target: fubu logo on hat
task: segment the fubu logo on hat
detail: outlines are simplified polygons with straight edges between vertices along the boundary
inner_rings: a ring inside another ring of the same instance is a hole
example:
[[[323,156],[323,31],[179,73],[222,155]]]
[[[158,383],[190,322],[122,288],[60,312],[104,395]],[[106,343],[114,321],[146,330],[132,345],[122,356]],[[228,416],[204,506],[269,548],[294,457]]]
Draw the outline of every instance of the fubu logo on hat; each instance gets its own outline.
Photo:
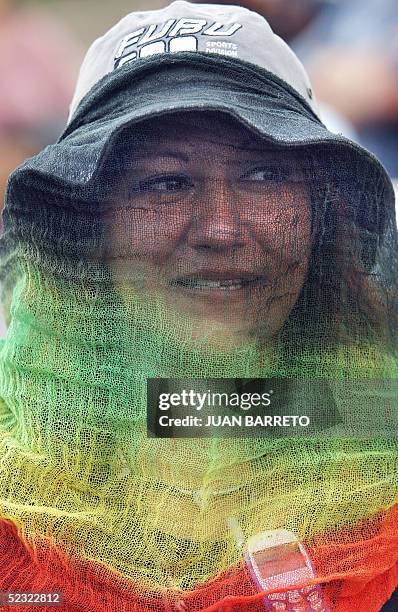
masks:
[[[119,44],[114,60],[114,69],[135,60],[157,54],[204,50],[205,52],[238,57],[238,45],[229,41],[207,40],[201,45],[199,41],[203,37],[231,37],[242,28],[242,24],[238,23],[225,24],[220,22],[210,22],[205,19],[184,18],[168,19],[165,23],[153,24],[138,29],[124,37]]]

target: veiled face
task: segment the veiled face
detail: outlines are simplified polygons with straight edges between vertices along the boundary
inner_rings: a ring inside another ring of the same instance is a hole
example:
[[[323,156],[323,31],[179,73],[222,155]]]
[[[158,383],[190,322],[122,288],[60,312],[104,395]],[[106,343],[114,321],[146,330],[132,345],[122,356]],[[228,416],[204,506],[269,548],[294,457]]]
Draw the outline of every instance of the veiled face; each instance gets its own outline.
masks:
[[[139,137],[133,129],[124,135],[119,160],[121,170],[109,220],[110,262],[117,278],[125,280],[150,299],[158,297],[169,311],[192,324],[193,336],[217,342],[228,338],[238,342],[251,337],[273,338],[279,331],[297,300],[305,279],[310,249],[311,211],[307,186],[304,178],[303,161],[294,150],[277,148],[226,116],[214,113],[179,113],[139,124]]]

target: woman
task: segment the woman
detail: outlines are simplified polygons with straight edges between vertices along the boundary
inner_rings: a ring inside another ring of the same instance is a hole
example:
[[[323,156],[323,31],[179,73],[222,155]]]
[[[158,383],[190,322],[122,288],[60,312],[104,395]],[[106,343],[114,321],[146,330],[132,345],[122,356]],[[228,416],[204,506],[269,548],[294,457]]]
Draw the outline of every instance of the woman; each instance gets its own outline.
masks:
[[[1,590],[63,592],[66,610],[264,609],[263,595],[250,577],[229,526],[237,521],[246,539],[262,531],[290,530],[302,541],[311,561],[314,578],[284,585],[286,592],[320,582],[325,605],[334,610],[378,611],[397,584],[398,539],[396,532],[396,281],[397,241],[391,183],[380,164],[367,152],[323,128],[303,68],[262,19],[245,9],[201,6],[176,1],[161,11],[131,14],[92,46],[82,67],[68,126],[58,142],[21,166],[10,178],[1,247],[3,298],[10,326],[1,352]],[[272,415],[311,416],[311,429],[257,427],[252,433],[223,436],[214,426],[209,436],[186,424],[180,434],[176,423],[167,435],[151,430],[149,399],[154,378],[173,392],[232,391],[236,385],[261,385],[276,393]]]

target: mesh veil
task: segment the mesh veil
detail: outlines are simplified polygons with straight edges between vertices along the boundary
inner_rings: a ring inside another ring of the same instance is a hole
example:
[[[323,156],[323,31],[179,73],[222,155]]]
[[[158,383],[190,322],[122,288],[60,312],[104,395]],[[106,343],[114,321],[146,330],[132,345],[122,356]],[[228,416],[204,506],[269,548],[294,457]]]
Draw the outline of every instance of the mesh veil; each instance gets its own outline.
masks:
[[[258,92],[268,121],[279,126],[262,132],[225,109],[172,108],[134,120],[123,112],[137,87],[145,87],[151,75],[137,85],[127,85],[127,68],[114,84],[100,84],[56,145],[50,147],[16,171],[10,180],[0,249],[3,302],[10,323],[0,358],[0,505],[2,535],[10,542],[0,561],[2,590],[64,590],[68,610],[176,610],[183,600],[189,610],[263,609],[227,524],[231,516],[237,517],[247,538],[262,530],[284,528],[296,532],[305,544],[332,610],[378,610],[395,587],[398,554],[396,442],[397,376],[397,243],[392,188],[378,162],[339,137],[286,134],[286,121],[312,120],[314,135],[324,129],[300,100],[270,74],[257,73],[270,87]],[[146,380],[150,378],[262,378],[327,381],[344,427],[310,436],[270,436],[245,438],[149,439],[146,428]],[[258,83],[245,84],[237,62],[225,59],[225,77],[236,89],[260,89]],[[189,87],[196,72],[186,62],[182,79]]]

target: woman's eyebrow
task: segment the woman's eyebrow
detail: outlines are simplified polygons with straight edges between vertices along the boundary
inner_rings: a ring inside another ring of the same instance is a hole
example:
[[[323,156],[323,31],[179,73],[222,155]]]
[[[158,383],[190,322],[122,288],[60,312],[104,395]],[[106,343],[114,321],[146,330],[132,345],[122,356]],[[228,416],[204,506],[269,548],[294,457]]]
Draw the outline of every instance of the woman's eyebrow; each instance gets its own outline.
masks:
[[[273,167],[281,165],[285,165],[290,162],[281,156],[269,154],[269,151],[253,150],[246,152],[250,155],[240,157],[236,156],[230,161],[231,165],[252,164],[258,164],[269,165]]]
[[[165,149],[150,151],[152,150],[143,150],[138,152],[134,154],[133,159],[135,161],[140,161],[148,159],[173,158],[186,163],[190,162],[190,157],[182,152],[180,151]]]
[[[276,151],[269,148],[263,148],[260,146],[253,146],[248,143],[245,147],[240,144],[236,146],[232,145],[222,145],[230,148],[233,155],[228,155],[228,163],[232,165],[238,165],[242,163],[261,163],[268,162],[274,165],[282,161],[284,157],[281,151]],[[137,149],[132,156],[133,163],[149,160],[174,159],[187,164],[193,161],[197,161],[194,148],[188,153],[182,151],[174,148],[161,148],[152,149],[144,147],[141,149]]]

